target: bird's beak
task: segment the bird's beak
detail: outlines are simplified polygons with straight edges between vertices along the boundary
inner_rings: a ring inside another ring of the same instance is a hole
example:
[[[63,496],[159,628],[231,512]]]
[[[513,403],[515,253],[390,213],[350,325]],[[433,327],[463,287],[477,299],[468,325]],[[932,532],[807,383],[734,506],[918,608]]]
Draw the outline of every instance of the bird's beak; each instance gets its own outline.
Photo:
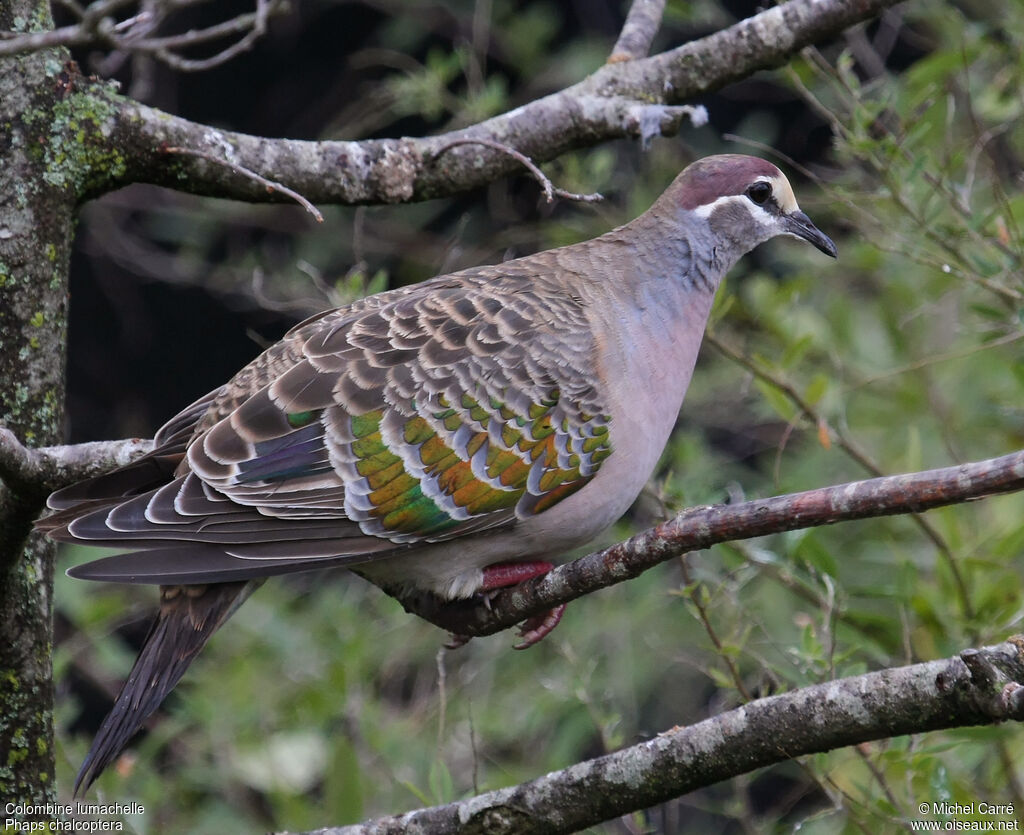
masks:
[[[789,234],[802,239],[810,243],[822,252],[833,258],[837,258],[837,249],[833,241],[818,229],[804,212],[798,210],[787,215],[784,215],[786,230]]]

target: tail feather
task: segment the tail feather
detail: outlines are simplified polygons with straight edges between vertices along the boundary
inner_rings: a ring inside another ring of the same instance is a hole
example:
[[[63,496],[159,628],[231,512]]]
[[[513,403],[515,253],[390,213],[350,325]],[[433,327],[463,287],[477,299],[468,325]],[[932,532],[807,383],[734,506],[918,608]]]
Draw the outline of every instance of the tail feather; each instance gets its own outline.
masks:
[[[140,653],[110,712],[104,720],[76,778],[74,794],[84,793],[104,769],[115,759],[148,717],[161,703],[211,636],[263,581],[262,580],[194,585],[161,586],[161,606]]]

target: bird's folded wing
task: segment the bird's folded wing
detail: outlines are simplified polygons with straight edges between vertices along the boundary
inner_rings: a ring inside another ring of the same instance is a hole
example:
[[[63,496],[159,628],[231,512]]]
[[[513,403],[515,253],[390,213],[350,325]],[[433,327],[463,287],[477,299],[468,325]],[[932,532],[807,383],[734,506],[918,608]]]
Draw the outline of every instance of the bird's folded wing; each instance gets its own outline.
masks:
[[[162,434],[176,444],[191,417],[196,429],[170,483],[85,513],[57,533],[59,538],[155,550],[147,559],[131,554],[106,564],[105,575],[136,560],[134,576],[156,581],[158,554],[182,567],[175,577],[207,560],[218,580],[247,576],[226,573],[234,560],[258,562],[261,574],[283,573],[302,563],[368,561],[422,542],[440,541],[511,524],[549,508],[586,485],[610,453],[609,417],[596,392],[593,341],[579,299],[549,291],[543,277],[502,273],[491,267],[376,297],[373,301],[314,318],[296,329],[207,400],[205,411],[176,418]],[[195,557],[183,556],[194,544]]]

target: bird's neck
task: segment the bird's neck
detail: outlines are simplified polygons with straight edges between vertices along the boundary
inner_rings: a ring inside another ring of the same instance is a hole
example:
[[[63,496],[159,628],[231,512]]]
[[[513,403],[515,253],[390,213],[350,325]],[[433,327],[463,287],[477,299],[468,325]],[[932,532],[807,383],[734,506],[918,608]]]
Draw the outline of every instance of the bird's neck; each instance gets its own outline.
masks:
[[[595,263],[594,293],[608,294],[609,298],[602,307],[611,308],[612,318],[623,322],[631,330],[654,331],[655,338],[665,340],[683,350],[697,349],[689,343],[699,344],[715,293],[725,272],[737,261],[728,248],[717,245],[706,224],[683,224],[652,210],[626,225],[610,232],[594,241],[593,255],[604,264],[614,264],[617,268],[601,270],[601,263]]]
[[[588,291],[596,295],[589,307],[594,333],[603,345],[601,374],[607,379],[625,381],[621,387],[613,387],[620,400],[615,411],[635,422],[650,440],[652,455],[656,458],[667,438],[688,386],[717,286],[730,263],[723,263],[704,241],[681,236],[679,224],[669,224],[645,215],[627,226],[613,231],[594,242]]]

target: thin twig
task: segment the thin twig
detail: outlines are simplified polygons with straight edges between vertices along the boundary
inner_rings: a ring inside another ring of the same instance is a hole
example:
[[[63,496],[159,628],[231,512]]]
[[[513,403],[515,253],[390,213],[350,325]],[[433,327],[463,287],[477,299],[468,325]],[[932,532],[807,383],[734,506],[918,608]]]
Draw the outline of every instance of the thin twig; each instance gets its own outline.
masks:
[[[78,10],[79,22],[50,31],[25,33],[0,32],[0,56],[17,54],[58,46],[101,46],[123,53],[142,53],[150,55],[179,71],[197,72],[219,66],[252,47],[266,32],[269,18],[287,9],[287,0],[257,0],[255,12],[241,14],[231,19],[202,29],[158,37],[145,37],[164,21],[168,12],[191,4],[186,2],[161,4],[157,14],[144,11],[118,22],[113,15],[119,8],[130,4],[133,0],[101,0],[83,8],[74,3],[64,3],[73,11]],[[186,58],[172,51],[243,33],[240,40],[212,56],[201,59]]]
[[[752,701],[753,697],[748,690],[732,657],[726,653],[708,614],[706,607],[701,599],[701,591],[705,588],[703,584],[698,582],[695,586],[689,571],[687,559],[688,554],[680,555],[678,560],[685,586],[694,590],[692,594],[687,595],[688,599],[692,602],[705,631],[715,648],[717,653],[727,666],[735,687],[746,702]]]
[[[588,203],[599,202],[604,199],[600,193],[583,194],[573,193],[554,186],[550,180],[530,158],[508,145],[495,140],[482,138],[467,138],[451,139],[433,153],[432,159],[435,160],[452,148],[465,145],[479,145],[491,148],[514,158],[527,168],[542,186],[547,202],[551,204],[556,196],[566,199]]]
[[[854,747],[855,751],[861,759],[884,794],[892,809],[900,813],[899,818],[907,832],[914,832],[905,821],[909,817],[901,807],[894,794],[888,782],[884,773],[872,759],[870,753],[871,749],[869,743],[863,743]]]
[[[301,205],[321,223],[325,220],[320,211],[308,200],[297,192],[278,182],[270,180],[245,167],[232,162],[226,159],[202,151],[172,146],[165,146],[160,149],[162,153],[194,156],[225,167],[262,185],[270,192],[276,191],[293,199]]]
[[[267,9],[263,13],[259,11],[242,14],[232,19],[205,28],[172,35],[141,39],[133,43],[123,45],[127,49],[153,52],[166,49],[178,49],[204,43],[237,34],[254,31],[254,27],[259,26],[262,19],[264,26],[271,9],[279,5],[278,3],[271,3],[260,7]]]
[[[202,59],[187,59],[166,49],[158,49],[154,52],[155,56],[174,69],[186,72],[201,72],[222,65],[243,52],[250,50],[259,38],[265,34],[267,27],[267,20],[272,9],[277,7],[278,3],[271,3],[266,0],[257,0],[257,10],[252,19],[252,28],[237,42],[212,56]]]
[[[845,391],[849,392],[897,376],[921,370],[937,364],[967,358],[988,349],[1014,343],[1024,338],[1024,332],[1014,331],[990,341],[964,349],[935,354],[925,357],[913,362],[866,377],[845,386]]]

